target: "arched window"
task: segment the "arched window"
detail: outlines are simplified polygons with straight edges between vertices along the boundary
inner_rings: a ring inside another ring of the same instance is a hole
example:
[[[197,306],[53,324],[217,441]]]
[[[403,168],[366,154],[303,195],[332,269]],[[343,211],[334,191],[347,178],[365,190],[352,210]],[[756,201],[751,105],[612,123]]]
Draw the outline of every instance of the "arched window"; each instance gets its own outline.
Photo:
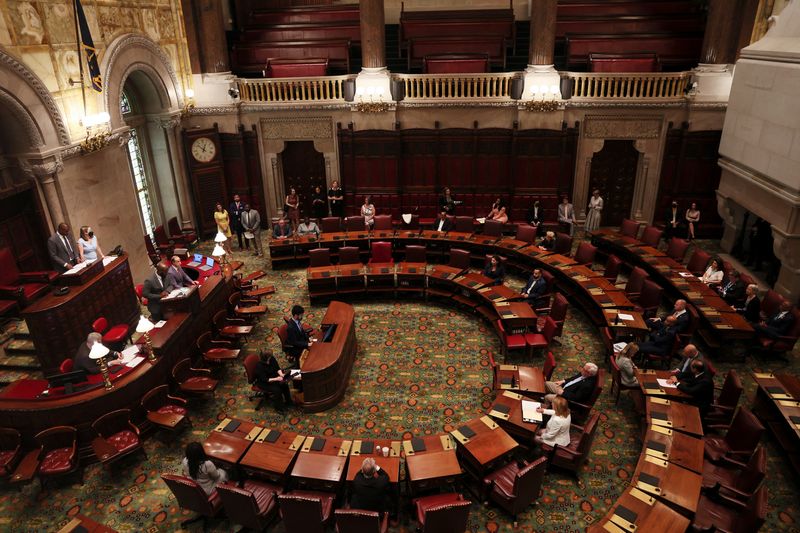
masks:
[[[134,184],[144,229],[147,234],[152,235],[155,226],[152,207],[150,199],[149,184],[136,127],[130,130],[131,136],[127,143],[127,150],[134,180]],[[131,114],[133,110],[131,102],[125,92],[122,92],[120,100],[120,109],[123,116]]]

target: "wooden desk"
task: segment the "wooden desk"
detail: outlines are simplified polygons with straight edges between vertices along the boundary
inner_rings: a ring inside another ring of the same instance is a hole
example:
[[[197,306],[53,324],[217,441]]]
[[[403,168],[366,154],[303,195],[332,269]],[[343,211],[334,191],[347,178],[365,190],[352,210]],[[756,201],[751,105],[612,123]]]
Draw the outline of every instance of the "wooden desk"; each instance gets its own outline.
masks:
[[[203,443],[203,448],[207,456],[213,460],[232,466],[236,466],[249,448],[253,441],[249,439],[250,432],[257,427],[253,422],[245,420],[229,418],[221,421],[215,429],[211,431],[209,435]],[[220,429],[226,426],[229,422],[239,422],[239,426],[233,432],[228,432]]]
[[[618,507],[623,506],[637,515],[635,522],[637,532],[684,533],[690,525],[690,520],[667,506],[651,497],[652,504],[646,503],[633,495],[638,490],[634,487],[628,487],[614,504],[606,515],[598,522],[587,529],[587,533],[608,533],[604,526],[607,522],[611,521]],[[640,494],[648,495],[639,491]],[[618,529],[624,531],[623,527]]]
[[[545,379],[541,368],[532,366],[510,365],[500,364],[496,369],[498,382],[509,379],[513,379],[513,385],[509,386],[505,385],[499,385],[500,389],[513,391],[527,397],[540,398],[545,394]]]
[[[416,292],[424,291],[427,277],[427,263],[417,263],[403,262],[397,264],[395,269],[397,281],[397,292],[409,291]]]
[[[517,240],[511,237],[504,237],[496,242],[496,246],[505,250],[517,250],[525,247],[530,245],[531,243],[525,241]]]
[[[520,299],[522,298],[519,292],[504,285],[497,285],[495,286],[485,287],[477,291],[487,302],[491,304]]]
[[[273,267],[279,264],[295,260],[295,255],[294,240],[292,236],[284,239],[270,239],[268,246],[269,247],[270,257]]]
[[[619,290],[602,277],[602,273],[594,270],[584,265],[575,265],[573,266],[564,266],[559,268],[564,274],[577,282],[583,282],[599,278],[608,283],[616,290]]]
[[[454,440],[447,434],[422,437],[427,450],[414,452],[410,450],[411,441],[403,441],[403,447],[405,454],[405,460],[408,476],[409,489],[412,494],[420,491],[453,484],[458,480],[462,473],[456,454],[456,446]]]
[[[789,459],[796,472],[800,475],[800,378],[788,374],[752,373],[757,386],[753,407],[753,411],[764,425],[770,430]]]
[[[395,441],[388,439],[364,439],[360,440],[354,440],[351,449],[346,478],[349,481],[353,481],[357,473],[360,471],[363,460],[369,457],[375,460],[376,464],[388,474],[390,482],[395,484],[399,482],[400,470],[401,441]],[[373,450],[371,453],[363,453],[361,448],[362,444],[372,442]],[[384,446],[390,449],[389,456],[384,457],[381,450]]]
[[[266,478],[275,483],[284,484],[288,480],[289,472],[299,451],[300,447],[305,440],[305,436],[299,435],[295,432],[264,428],[241,459],[239,463],[242,469],[257,476]],[[266,440],[272,432],[280,433],[274,443]]]
[[[554,253],[540,259],[542,262],[547,265],[554,268],[570,267],[578,264],[574,259],[558,254]]]
[[[337,284],[337,293],[362,293],[365,289],[365,269],[363,264],[360,263],[356,264],[351,264],[339,265],[338,269]]]
[[[338,489],[344,474],[352,441],[333,437],[306,437],[292,469],[291,476],[300,488],[317,490],[334,491]],[[318,451],[310,449],[317,438],[325,441],[322,449]]]
[[[638,380],[642,393],[647,396],[655,396],[680,401],[690,401],[692,397],[676,388],[662,387],[658,384],[657,379],[667,379],[672,376],[671,371],[665,370],[643,370],[637,368],[634,373]]]
[[[512,437],[507,433],[489,416],[485,416],[468,421],[449,433],[458,441],[457,450],[458,455],[462,457],[464,466],[471,472],[476,479],[482,479],[484,474],[491,470],[508,457],[518,446]],[[467,438],[460,430],[470,428],[476,435]]]
[[[337,404],[345,394],[355,358],[357,347],[355,332],[355,315],[352,305],[332,300],[322,320],[323,325],[337,324],[337,328],[329,342],[316,342],[310,346],[307,357],[303,358],[300,365],[302,374],[304,397],[302,406],[306,411],[313,412],[323,411]]]
[[[328,266],[312,267],[307,268],[307,280],[309,293],[310,297],[316,297],[332,295],[336,294],[337,288],[338,267],[331,265]]]
[[[522,421],[522,401],[528,399],[524,396],[512,391],[504,391],[500,394],[498,394],[488,414],[508,433],[524,444],[531,445],[538,429],[540,424]],[[496,406],[504,406],[508,408],[508,413],[503,413],[502,410],[497,411]]]
[[[635,335],[643,334],[648,332],[647,326],[641,313],[629,310],[605,309],[603,310],[607,325],[615,331],[623,331]],[[617,318],[620,313],[632,316],[633,320],[625,320],[620,317],[618,321]]]
[[[666,427],[696,436],[703,436],[703,430],[698,408],[694,406],[673,401],[666,405],[654,402],[652,398],[646,397],[646,421],[648,425],[652,425],[654,420],[665,419],[672,424]]]
[[[78,527],[82,527],[85,533],[117,533],[115,530],[105,525],[101,524],[82,514],[78,514],[73,517],[63,528],[59,529],[57,533],[73,533]]]
[[[646,431],[643,442],[642,454],[646,453],[649,442],[655,442],[664,445],[664,452],[667,456],[666,461],[697,473],[702,473],[704,460],[704,444],[702,439],[694,437],[675,431],[674,430],[670,436],[651,428]]]
[[[367,292],[384,291],[394,291],[395,283],[395,271],[394,264],[390,263],[371,263],[366,266],[366,286]]]
[[[534,331],[537,324],[538,317],[535,312],[527,302],[512,302],[504,301],[498,303],[492,302],[495,311],[503,322],[504,328],[508,331],[515,332],[519,330],[530,331]]]
[[[479,273],[472,272],[468,272],[454,279],[454,282],[459,285],[473,291],[493,284],[494,280]]]
[[[643,452],[638,463],[632,479],[632,485],[637,487],[686,516],[691,518],[696,512],[702,485],[702,475],[666,461],[660,464],[647,459],[647,455]],[[653,490],[644,485],[639,485],[638,482],[646,483],[650,480],[647,475],[659,479],[655,486],[658,490]],[[646,475],[644,480],[639,477],[642,473]]]

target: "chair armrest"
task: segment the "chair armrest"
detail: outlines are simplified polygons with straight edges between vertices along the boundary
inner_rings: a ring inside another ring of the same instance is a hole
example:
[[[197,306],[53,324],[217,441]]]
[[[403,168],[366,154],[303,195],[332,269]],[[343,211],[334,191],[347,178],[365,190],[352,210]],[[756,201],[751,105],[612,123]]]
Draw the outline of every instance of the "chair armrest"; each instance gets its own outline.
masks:
[[[746,501],[748,499],[753,495],[746,493],[728,485],[717,482],[712,490],[715,490],[717,495],[722,497],[719,491],[722,490],[732,493],[739,496]]]
[[[202,368],[191,368],[190,366],[190,372],[197,374],[210,375],[211,373],[212,372],[208,369]]]
[[[713,403],[709,406],[711,407],[709,408],[716,409],[727,412],[733,412],[734,408],[729,406],[725,406]],[[709,425],[708,427],[714,427],[710,425]]]
[[[232,342],[228,340],[220,339],[210,339],[209,342],[213,345],[221,345],[216,347],[221,347],[232,348],[233,346]]]
[[[747,467],[747,463],[743,461],[739,461],[731,457],[727,454],[722,456],[721,460],[725,463],[729,465],[735,466],[740,469],[744,469]],[[733,451],[728,453],[734,453]],[[738,452],[741,454],[742,452]]]
[[[573,457],[578,457],[582,454],[581,453],[570,449],[565,447],[557,447],[560,451],[564,452],[572,456]],[[552,453],[555,453],[556,446],[555,448],[554,446],[554,452]]]
[[[128,422],[127,422],[132,431],[138,436],[140,435],[140,429],[134,423],[129,420]]]
[[[231,324],[231,323],[236,324],[245,324],[246,322],[244,319],[240,318],[230,317],[226,317],[225,319],[226,323]]]
[[[49,283],[49,271],[30,271],[28,272],[20,272],[19,279],[26,282],[40,282]]]
[[[243,304],[248,304],[247,306],[255,306],[260,304],[260,298],[242,298],[239,302],[241,307],[247,307]]]
[[[16,286],[2,285],[0,288],[0,296],[15,300],[21,298],[24,294],[24,289],[20,286]]]
[[[721,493],[717,493],[717,496],[726,504],[728,504],[741,510],[747,509],[747,502],[743,502],[737,499],[726,496]]]
[[[708,429],[721,430],[726,430],[730,428],[730,424],[709,424],[711,425],[707,425]]]
[[[167,395],[167,398],[175,402],[180,404],[185,405],[188,403],[186,399],[177,396]]]

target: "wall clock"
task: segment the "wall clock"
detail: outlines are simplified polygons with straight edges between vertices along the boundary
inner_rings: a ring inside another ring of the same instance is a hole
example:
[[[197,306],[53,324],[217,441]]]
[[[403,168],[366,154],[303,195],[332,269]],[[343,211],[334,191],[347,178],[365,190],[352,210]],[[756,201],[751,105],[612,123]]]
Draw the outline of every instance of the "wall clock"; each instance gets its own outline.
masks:
[[[199,137],[191,144],[191,154],[198,162],[207,163],[215,158],[217,149],[213,140],[207,137]]]

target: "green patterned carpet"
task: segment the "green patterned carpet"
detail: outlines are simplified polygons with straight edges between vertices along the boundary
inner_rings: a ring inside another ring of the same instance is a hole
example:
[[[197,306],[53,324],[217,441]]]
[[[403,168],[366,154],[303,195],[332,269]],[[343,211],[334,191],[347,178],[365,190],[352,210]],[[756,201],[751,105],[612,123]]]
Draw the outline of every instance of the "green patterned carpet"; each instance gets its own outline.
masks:
[[[306,415],[293,408],[284,419],[267,406],[256,412],[246,396],[249,389],[240,364],[229,367],[214,400],[189,403],[193,426],[168,443],[156,436],[146,441],[147,461],[140,454],[125,461],[112,477],[97,464],[86,468],[84,485],[63,485],[41,494],[38,484],[30,484],[20,492],[4,487],[0,493],[0,531],[54,531],[79,512],[121,531],[152,532],[179,531],[179,522],[190,515],[180,510],[158,474],[178,471],[184,445],[191,440],[202,440],[219,421],[227,416],[250,418],[260,424],[310,434],[359,438],[400,438],[446,431],[484,412],[492,401],[489,353],[499,354],[500,346],[494,333],[482,319],[449,307],[410,299],[402,301],[354,301],[357,317],[359,352],[347,395],[337,407],[323,413]],[[567,475],[552,472],[545,478],[544,495],[521,516],[518,531],[579,532],[599,519],[620,494],[632,474],[641,449],[638,433],[639,424],[630,400],[624,395],[617,407],[605,392],[596,405],[601,415],[601,425],[579,485]],[[259,284],[275,284],[278,292],[266,300],[271,312],[258,325],[258,335],[246,348],[247,353],[266,346],[281,354],[273,329],[295,302],[307,306],[306,322],[318,325],[326,306],[309,306],[303,268],[273,272],[249,255],[234,253],[236,259],[245,260],[244,273],[264,267],[269,273]],[[771,439],[766,439],[769,453],[768,478],[770,496],[768,522],[763,531],[799,531],[800,515],[797,496],[800,487]],[[602,363],[600,340],[590,322],[582,312],[571,308],[561,345],[553,346],[558,363],[555,376],[570,374],[587,359]],[[501,509],[474,503],[470,517],[469,531],[512,531],[510,519]],[[754,385],[744,371],[768,368],[752,357],[743,369],[750,404]],[[214,531],[235,531],[239,529],[223,519],[213,521]],[[395,531],[414,531],[406,513]],[[508,284],[520,286],[523,279],[511,277]],[[721,372],[728,369],[728,364],[715,360]],[[285,531],[279,521],[270,530]],[[190,526],[190,531],[201,531],[200,523]]]

